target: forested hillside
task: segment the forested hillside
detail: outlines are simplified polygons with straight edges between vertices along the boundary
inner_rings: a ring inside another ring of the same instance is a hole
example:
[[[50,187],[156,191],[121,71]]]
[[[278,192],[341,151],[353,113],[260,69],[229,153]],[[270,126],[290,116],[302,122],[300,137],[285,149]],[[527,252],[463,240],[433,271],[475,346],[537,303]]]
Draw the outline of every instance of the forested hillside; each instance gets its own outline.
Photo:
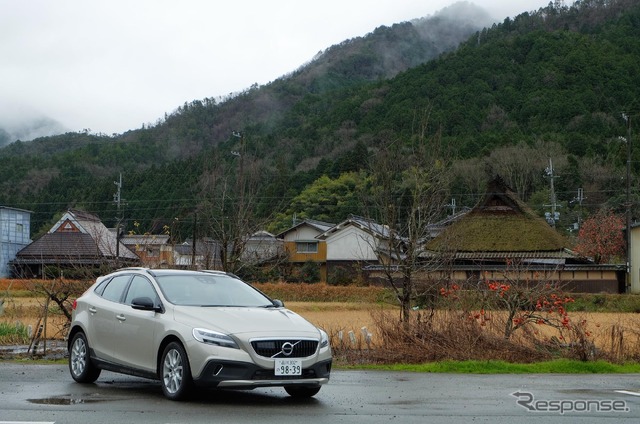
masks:
[[[370,188],[368,156],[391,144],[410,146],[425,139],[436,140],[443,148],[450,173],[446,190],[452,206],[473,206],[482,192],[487,178],[497,173],[542,215],[550,202],[548,167],[553,162],[557,203],[562,215],[557,228],[567,228],[580,217],[605,206],[623,212],[627,136],[639,121],[637,100],[640,89],[640,5],[630,0],[586,0],[570,8],[549,6],[480,30],[469,22],[453,26],[450,15],[379,28],[366,36],[331,47],[303,67],[263,87],[255,86],[225,99],[207,99],[188,102],[152,125],[116,136],[76,133],[10,144],[0,150],[0,204],[34,211],[33,227],[37,231],[47,230],[52,220],[70,206],[97,213],[109,226],[121,217],[130,231],[136,221],[144,231],[158,232],[166,225],[177,238],[192,235],[195,223],[198,234],[216,236],[208,231],[228,216],[238,216],[238,208],[251,211],[252,228],[284,229],[294,216],[339,222],[351,213],[363,215],[361,194]],[[123,206],[119,212],[113,201],[118,175],[123,173]],[[634,148],[632,162],[635,176],[640,153]],[[576,201],[577,189],[583,189],[584,197]],[[630,129],[621,113],[630,117]],[[453,209],[442,207],[443,217]]]

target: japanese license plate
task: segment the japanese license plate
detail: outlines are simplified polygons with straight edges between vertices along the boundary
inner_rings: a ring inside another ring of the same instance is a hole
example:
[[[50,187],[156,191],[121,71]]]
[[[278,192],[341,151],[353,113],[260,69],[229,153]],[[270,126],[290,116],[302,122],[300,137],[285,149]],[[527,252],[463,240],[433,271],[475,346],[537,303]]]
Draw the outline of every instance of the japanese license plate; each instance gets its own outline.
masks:
[[[302,374],[302,361],[299,359],[275,359],[275,368],[274,372],[275,376],[298,376]]]

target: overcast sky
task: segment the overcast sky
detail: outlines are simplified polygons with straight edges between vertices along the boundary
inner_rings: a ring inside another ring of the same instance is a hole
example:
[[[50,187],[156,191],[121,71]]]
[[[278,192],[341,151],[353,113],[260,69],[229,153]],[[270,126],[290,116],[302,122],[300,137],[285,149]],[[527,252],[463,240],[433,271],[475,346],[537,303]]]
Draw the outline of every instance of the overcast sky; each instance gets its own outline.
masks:
[[[240,91],[255,83],[262,85],[296,69],[308,61],[318,52],[347,39],[367,34],[382,25],[389,25],[430,15],[455,2],[455,0],[324,0],[320,2],[293,0],[118,0],[98,1],[76,0],[0,0],[0,126],[6,128],[37,115],[47,116],[61,123],[69,131],[88,129],[95,133],[120,133],[157,120],[186,102],[207,97],[217,97]],[[550,0],[469,0],[488,11],[497,21],[546,6]]]

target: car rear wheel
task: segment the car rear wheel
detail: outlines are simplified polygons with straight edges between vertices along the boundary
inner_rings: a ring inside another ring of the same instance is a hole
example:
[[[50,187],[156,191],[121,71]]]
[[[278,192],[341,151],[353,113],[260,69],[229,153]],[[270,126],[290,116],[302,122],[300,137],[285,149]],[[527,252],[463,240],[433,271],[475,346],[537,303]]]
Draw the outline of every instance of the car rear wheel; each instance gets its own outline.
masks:
[[[293,386],[284,387],[285,391],[291,396],[295,398],[307,398],[312,397],[320,391],[320,387],[315,387]]]
[[[180,400],[185,398],[190,391],[193,384],[188,358],[186,353],[182,345],[176,342],[172,342],[167,345],[162,355],[161,368],[161,383],[163,392],[166,397],[172,400]]]
[[[72,378],[79,383],[92,383],[96,381],[101,373],[101,369],[94,365],[90,358],[90,349],[85,335],[83,332],[79,332],[74,335],[70,345],[69,356],[69,368]]]

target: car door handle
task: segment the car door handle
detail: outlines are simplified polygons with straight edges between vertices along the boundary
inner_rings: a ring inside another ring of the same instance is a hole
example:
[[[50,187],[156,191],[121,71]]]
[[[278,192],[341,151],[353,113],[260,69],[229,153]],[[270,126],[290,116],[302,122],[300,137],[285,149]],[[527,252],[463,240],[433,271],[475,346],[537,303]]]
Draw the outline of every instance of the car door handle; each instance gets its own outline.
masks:
[[[126,321],[126,317],[122,314],[118,315],[116,315],[116,319],[117,319],[122,322],[122,321]]]
[[[92,306],[91,305],[88,309],[89,312],[93,314],[95,314],[97,311],[98,310],[94,307]]]

